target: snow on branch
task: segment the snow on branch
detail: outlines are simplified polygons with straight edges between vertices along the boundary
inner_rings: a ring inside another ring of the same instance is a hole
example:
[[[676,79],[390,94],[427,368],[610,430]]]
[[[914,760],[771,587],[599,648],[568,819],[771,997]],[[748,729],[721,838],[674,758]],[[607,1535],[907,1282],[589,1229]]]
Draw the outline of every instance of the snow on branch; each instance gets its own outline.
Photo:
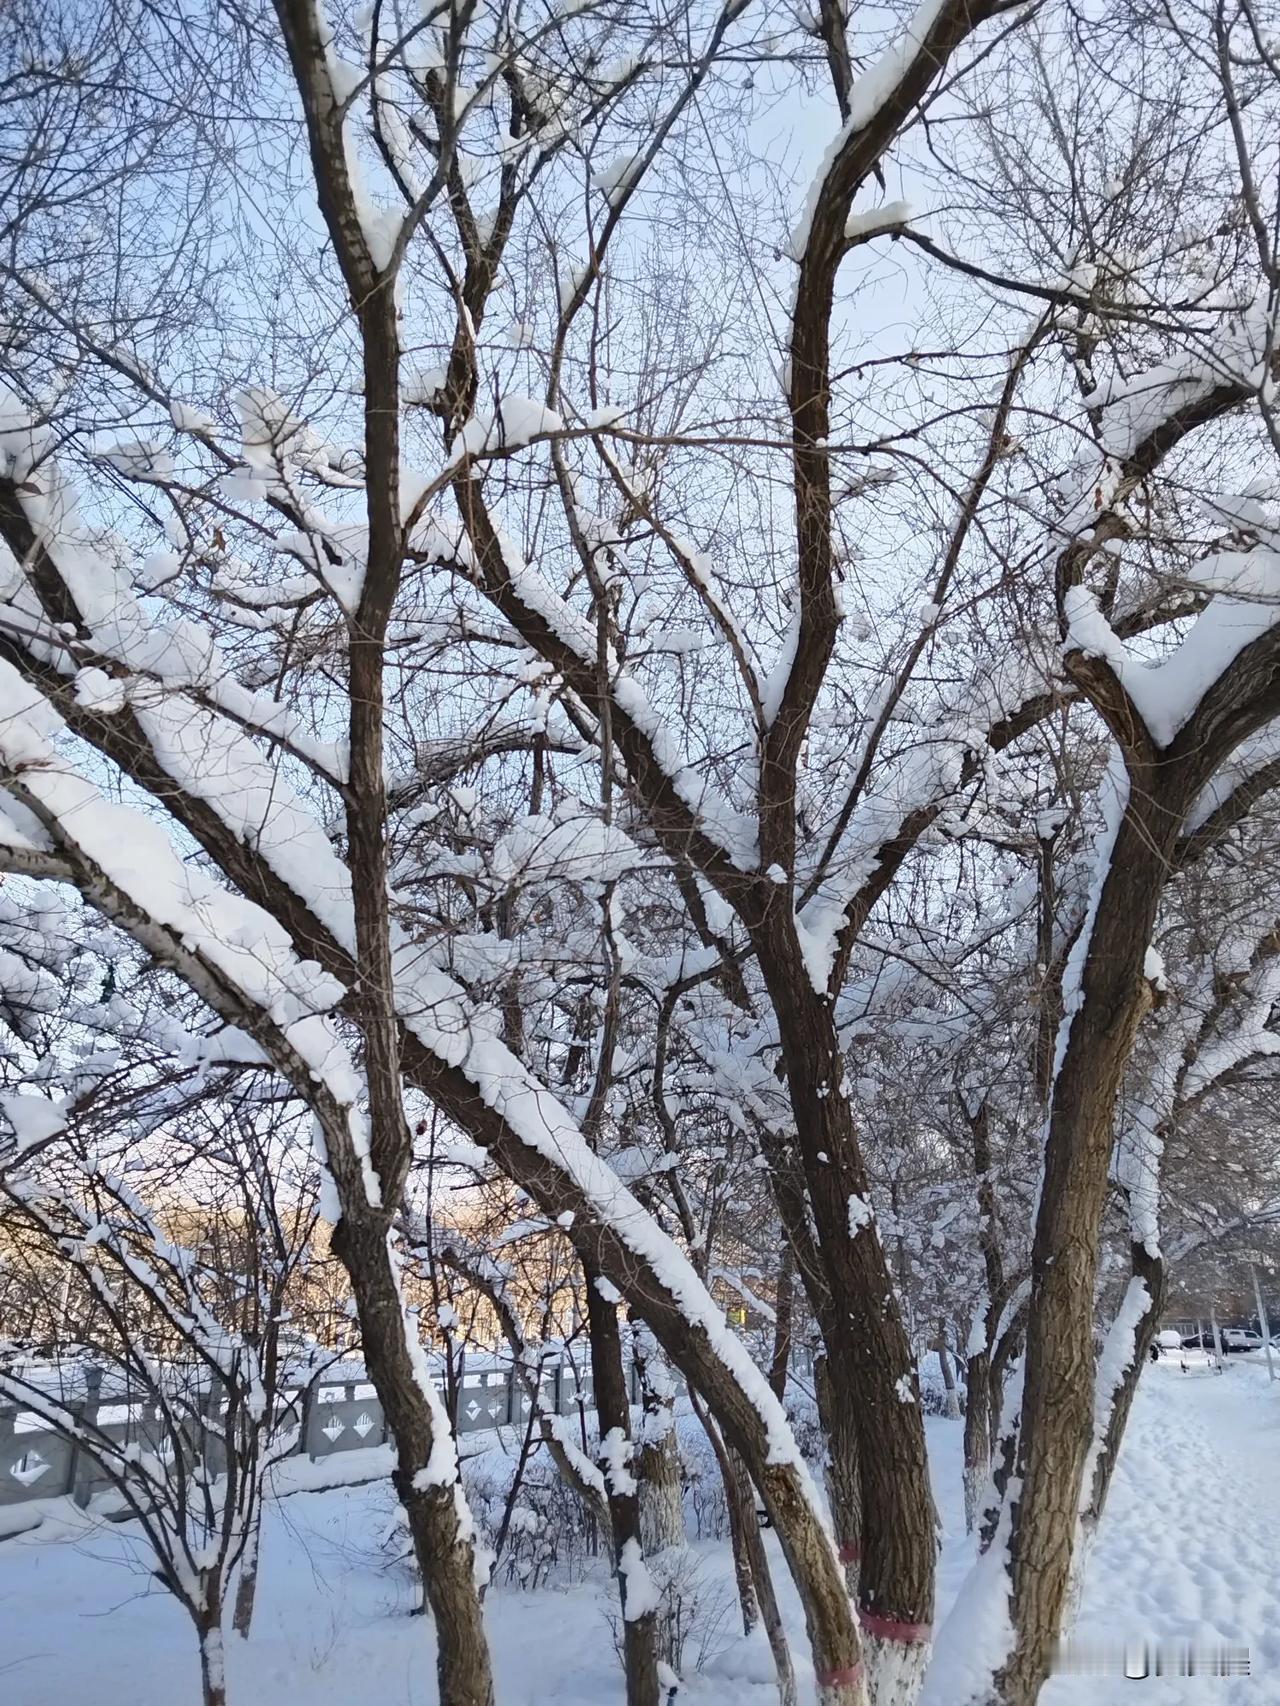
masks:
[[[1280,534],[1274,534],[1253,550],[1217,552],[1193,567],[1188,578],[1195,589],[1208,597],[1207,603],[1173,653],[1157,662],[1142,661],[1120,640],[1102,613],[1095,595],[1083,585],[1068,587],[1063,598],[1067,626],[1066,652],[1105,661],[1157,747],[1169,747],[1205,698],[1245,648],[1272,630],[1280,619]]]
[[[9,776],[6,784],[38,818],[74,868],[83,890],[153,951],[160,939],[175,943],[203,973],[196,980],[197,991],[234,1023],[245,1023],[286,1068],[286,1075],[322,1086],[330,1097],[329,1140],[349,1141],[361,1167],[370,1202],[378,1202],[378,1182],[370,1163],[366,1116],[359,1105],[361,1081],[329,1016],[346,992],[318,963],[300,960],[284,927],[261,907],[222,888],[205,872],[180,858],[162,827],[135,809],[106,800],[94,783],[75,769],[50,742],[61,726],[55,712],[5,661],[0,661],[0,763]]]
[[[830,143],[812,179],[804,208],[791,236],[791,254],[799,262],[808,248],[814,217],[839,167],[853,143],[897,97],[917,64],[927,40],[941,18],[951,7],[951,0],[923,0],[899,37],[882,53],[871,68],[853,83],[849,96],[847,117],[839,133]]]

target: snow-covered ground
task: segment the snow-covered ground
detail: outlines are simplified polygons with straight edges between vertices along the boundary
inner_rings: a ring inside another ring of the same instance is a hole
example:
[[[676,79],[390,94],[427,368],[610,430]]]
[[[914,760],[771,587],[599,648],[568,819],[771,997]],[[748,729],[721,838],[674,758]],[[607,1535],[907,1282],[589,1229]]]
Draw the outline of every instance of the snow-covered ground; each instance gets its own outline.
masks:
[[[1182,1374],[1177,1355],[1144,1371],[1102,1530],[1089,1564],[1075,1638],[1082,1642],[1159,1642],[1170,1648],[1189,1641],[1201,1647],[1249,1647],[1250,1679],[1160,1677],[1105,1685],[1092,1677],[1056,1677],[1042,1694],[1042,1706],[1080,1706],[1150,1695],[1152,1706],[1195,1706],[1212,1701],[1227,1706],[1273,1706],[1280,1701],[1280,1383],[1270,1385],[1262,1355],[1229,1358],[1225,1374],[1215,1374],[1202,1353],[1187,1353],[1188,1373]]]
[[[1185,1376],[1173,1362],[1145,1372],[1104,1530],[1092,1559],[1077,1634],[1094,1643],[1149,1640],[1248,1645],[1253,1659],[1251,1680],[1148,1680],[1152,1706],[1280,1706],[1280,1385],[1268,1388],[1265,1367],[1241,1358],[1220,1378],[1199,1363]],[[385,1484],[295,1493],[272,1504],[268,1518],[257,1621],[249,1644],[231,1641],[229,1693],[232,1706],[304,1706],[321,1699],[353,1706],[435,1706],[430,1625],[409,1614],[413,1591],[382,1545],[393,1509]],[[146,1556],[128,1528],[49,1521],[40,1529],[0,1544],[0,1699],[8,1706],[197,1706],[199,1691],[194,1637],[182,1614],[147,1574]],[[501,1706],[618,1706],[623,1696],[611,1636],[608,1586],[600,1570],[572,1588],[523,1592],[496,1586],[487,1606]],[[702,1706],[764,1706],[777,1696],[759,1681],[761,1655],[736,1640],[725,1548],[702,1546],[703,1598],[721,1603],[700,1673],[691,1669],[681,1700]],[[959,1424],[930,1418],[930,1445],[947,1540],[940,1577],[944,1607],[954,1593],[968,1561],[960,1516]],[[1136,1698],[1134,1681],[1057,1677],[1044,1692],[1044,1706],[1102,1706]],[[775,1547],[774,1562],[788,1615],[799,1637],[800,1616]]]

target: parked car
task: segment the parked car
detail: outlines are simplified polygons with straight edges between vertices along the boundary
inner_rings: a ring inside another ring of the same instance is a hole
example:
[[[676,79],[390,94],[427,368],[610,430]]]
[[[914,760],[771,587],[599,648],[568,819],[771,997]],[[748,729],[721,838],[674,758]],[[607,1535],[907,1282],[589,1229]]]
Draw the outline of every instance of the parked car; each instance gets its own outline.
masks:
[[[1240,1353],[1263,1350],[1265,1343],[1263,1337],[1254,1330],[1234,1328],[1220,1328],[1221,1347],[1225,1354]],[[1202,1348],[1212,1352],[1215,1348],[1213,1333],[1206,1331],[1202,1336],[1194,1334],[1182,1339],[1182,1348],[1187,1349]],[[1277,1342],[1273,1336],[1273,1345]]]
[[[1251,1330],[1230,1328],[1222,1330],[1221,1334],[1224,1351],[1229,1353],[1262,1350],[1265,1342],[1260,1334]]]

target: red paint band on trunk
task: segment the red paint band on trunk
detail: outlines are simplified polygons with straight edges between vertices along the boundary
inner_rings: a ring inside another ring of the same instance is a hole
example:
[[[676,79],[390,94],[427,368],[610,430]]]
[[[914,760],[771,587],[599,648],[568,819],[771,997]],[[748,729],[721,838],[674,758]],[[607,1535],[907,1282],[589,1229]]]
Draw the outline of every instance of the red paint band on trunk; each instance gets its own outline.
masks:
[[[862,1680],[863,1668],[860,1663],[851,1667],[818,1675],[817,1680],[820,1686],[825,1687],[848,1686],[855,1686]]]
[[[838,1547],[838,1556],[840,1563],[849,1564],[858,1562],[861,1556],[860,1549],[855,1543],[845,1542]]]
[[[932,1624],[911,1623],[877,1615],[870,1612],[859,1610],[859,1621],[862,1628],[868,1633],[881,1639],[906,1644],[922,1643],[931,1639]]]

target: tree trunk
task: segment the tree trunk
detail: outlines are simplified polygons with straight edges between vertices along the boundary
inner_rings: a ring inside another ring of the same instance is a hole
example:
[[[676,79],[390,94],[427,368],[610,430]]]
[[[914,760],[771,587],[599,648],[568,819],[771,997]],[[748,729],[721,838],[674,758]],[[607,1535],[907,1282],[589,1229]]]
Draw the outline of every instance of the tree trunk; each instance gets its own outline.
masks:
[[[261,1499],[256,1505],[240,1564],[233,1614],[233,1630],[244,1640],[249,1636],[255,1603],[258,1574],[261,1531]]]
[[[630,1406],[616,1305],[601,1296],[598,1272],[584,1268],[594,1392],[600,1440],[600,1466],[605,1479],[610,1514],[614,1564],[620,1597],[627,1706],[658,1706],[659,1693],[657,1637],[658,1614],[639,1578],[647,1569],[641,1535],[639,1491],[631,1460]]]
[[[639,1445],[636,1456],[636,1473],[639,1490],[639,1514],[641,1543],[646,1555],[684,1546],[686,1542],[682,1496],[680,1462],[675,1432],[673,1428],[654,1438],[645,1437]]]
[[[1084,955],[1078,998],[1068,1020],[1048,1123],[1044,1178],[1034,1240],[1023,1396],[1016,1465],[1020,1491],[1012,1515],[1009,1545],[1013,1649],[993,1683],[1002,1706],[1033,1706],[1047,1675],[1067,1602],[1083,1475],[1093,1427],[1095,1368],[1093,1312],[1101,1224],[1106,1200],[1116,1098],[1136,1032],[1151,997],[1143,971],[1173,841],[1181,819],[1155,774],[1136,774],[1102,880],[1092,924],[1080,948]]]
[[[715,1424],[691,1390],[692,1407],[703,1427],[716,1459],[724,1487],[733,1561],[744,1635],[749,1637],[760,1621],[760,1609],[747,1546],[747,1531],[756,1522],[754,1502],[734,1466],[733,1460]]]
[[[635,1454],[639,1502],[639,1535],[642,1552],[658,1575],[660,1592],[678,1573],[688,1554],[683,1508],[681,1464],[674,1418],[675,1385],[669,1368],[650,1330],[637,1320],[632,1325],[632,1346],[642,1412],[640,1432]],[[678,1624],[673,1596],[668,1591],[658,1616],[658,1640],[660,1655],[673,1670],[678,1670],[683,1633]]]
[[[310,1456],[320,1374],[318,1369],[308,1378],[301,1394],[300,1407],[298,1449],[300,1453]]]
[[[1022,1366],[1020,1360],[1014,1364],[1011,1374],[1008,1413],[997,1412],[992,1401],[990,1428],[992,1444],[991,1455],[991,1473],[987,1489],[988,1497],[980,1503],[978,1514],[979,1551],[984,1554],[993,1543],[1000,1522],[1005,1496],[1014,1468],[1017,1450],[1021,1408]]]
[[[972,1533],[977,1525],[980,1502],[991,1468],[991,1423],[989,1381],[989,1354],[985,1348],[970,1357],[967,1364],[963,1470],[964,1501],[966,1532]]]
[[[774,1661],[780,1702],[780,1706],[797,1706],[798,1694],[793,1664],[759,1524],[755,1515],[755,1505],[748,1469],[737,1454],[730,1451],[730,1462],[742,1514],[744,1548],[764,1627]]]
[[[198,1626],[200,1653],[202,1696],[203,1706],[226,1706],[225,1651],[220,1616],[212,1615],[210,1620]]]
[[[1019,1366],[1025,1350],[1026,1301],[1015,1308],[1009,1321],[997,1338],[990,1354],[988,1381],[988,1400],[990,1415],[990,1433],[993,1445],[1001,1432],[1004,1419],[1006,1376],[1015,1366]]]
[[[736,1585],[744,1636],[750,1636],[761,1620],[761,1612],[746,1538],[756,1520],[754,1506],[750,1498],[743,1499],[740,1489],[731,1478],[725,1481],[727,1509]]]
[[[947,1414],[950,1419],[960,1419],[961,1409],[951,1358],[945,1341],[945,1330],[940,1324],[937,1342],[937,1350],[946,1394]]]
[[[862,1502],[857,1433],[850,1395],[837,1393],[833,1358],[823,1355],[815,1362],[815,1388],[820,1422],[827,1444],[826,1482],[838,1553],[851,1596],[858,1591],[862,1543]]]
[[[917,1371],[870,1204],[869,1183],[844,1088],[844,1064],[830,1002],[814,992],[787,909],[773,906],[753,935],[778,1022],[795,1128],[829,1293],[840,1304],[826,1313],[835,1342],[829,1345],[833,1418],[849,1411],[856,1436],[862,1519],[858,1604],[868,1651],[868,1668],[878,1706],[910,1706],[922,1682],[931,1634],[937,1541],[936,1517],[929,1480]]]
[[[793,1325],[795,1257],[789,1240],[784,1240],[779,1261],[776,1289],[775,1329],[769,1376],[770,1384],[780,1402],[784,1402],[791,1350]]]
[[[439,1431],[448,1429],[448,1419],[425,1370],[417,1343],[412,1344],[396,1268],[383,1215],[370,1211],[358,1220],[345,1214],[334,1231],[333,1246],[350,1276],[360,1323],[367,1371],[376,1390],[397,1454],[392,1479],[405,1510],[427,1600],[436,1623],[439,1706],[493,1706],[494,1697],[489,1656],[476,1580],[475,1544],[466,1525],[456,1458],[452,1456],[446,1481],[426,1480]]]
[[[1090,1536],[1097,1529],[1102,1517],[1139,1378],[1145,1368],[1167,1299],[1167,1275],[1163,1257],[1151,1255],[1144,1245],[1134,1243],[1131,1252],[1133,1282],[1142,1286],[1146,1298],[1140,1312],[1117,1322],[1113,1330],[1123,1332],[1131,1343],[1125,1350],[1126,1359],[1119,1382],[1112,1391],[1101,1438],[1096,1440],[1089,1489],[1081,1511],[1082,1526]]]
[[[642,1423],[636,1459],[639,1494],[640,1539],[646,1556],[686,1545],[682,1490],[682,1475],[674,1415],[675,1385],[671,1372],[650,1330],[639,1319],[632,1322],[633,1357],[639,1383]]]
[[[1151,1255],[1144,1244],[1136,1242],[1131,1247],[1132,1278],[1109,1334],[1103,1366],[1120,1370],[1110,1391],[1099,1391],[1095,1404],[1096,1424],[1085,1484],[1067,1604],[1072,1610],[1078,1605],[1087,1561],[1100,1524],[1138,1382],[1146,1366],[1165,1301],[1167,1287],[1163,1258]]]
[[[774,1661],[781,1706],[796,1706],[797,1694],[794,1667],[757,1518],[749,1470],[739,1455],[726,1446],[716,1426],[694,1397],[692,1405],[707,1434],[723,1480],[744,1635],[749,1637],[762,1620]]]
[[[982,1347],[970,1356],[967,1368],[963,1474],[966,1532],[973,1532],[979,1523],[981,1503],[990,1472],[994,1436],[1000,1425],[999,1395],[994,1388],[1004,1372],[995,1368],[995,1340],[1007,1291],[993,1174],[989,1105],[985,1097],[973,1105],[961,1087],[957,1098],[969,1126],[972,1146],[971,1156],[978,1214],[980,1248],[983,1257],[986,1291],[981,1323]],[[1042,875],[1042,887],[1049,880]]]

